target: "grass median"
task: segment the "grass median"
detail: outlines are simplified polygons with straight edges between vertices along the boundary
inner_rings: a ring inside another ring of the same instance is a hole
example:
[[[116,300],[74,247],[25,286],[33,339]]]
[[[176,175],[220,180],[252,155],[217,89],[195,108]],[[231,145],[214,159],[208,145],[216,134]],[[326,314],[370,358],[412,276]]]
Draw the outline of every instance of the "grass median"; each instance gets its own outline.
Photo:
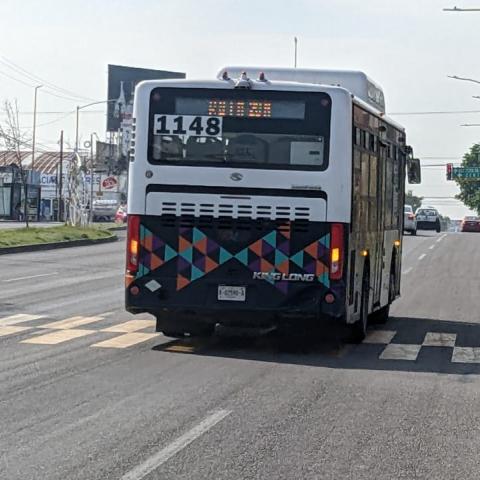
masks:
[[[46,228],[25,228],[0,230],[0,248],[4,247],[8,247],[43,244],[61,242],[66,242],[76,240],[94,240],[111,237],[112,233],[106,230],[97,228],[82,228],[63,225],[59,226]]]

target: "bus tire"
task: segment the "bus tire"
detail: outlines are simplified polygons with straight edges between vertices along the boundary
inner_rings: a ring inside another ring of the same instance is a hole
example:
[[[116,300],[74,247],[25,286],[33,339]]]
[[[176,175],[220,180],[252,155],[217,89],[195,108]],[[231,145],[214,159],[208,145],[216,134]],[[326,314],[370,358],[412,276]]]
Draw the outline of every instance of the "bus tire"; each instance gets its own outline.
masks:
[[[369,296],[370,290],[369,277],[368,273],[364,273],[362,284],[361,307],[360,319],[358,321],[351,325],[351,334],[350,338],[352,343],[361,343],[365,338],[367,333],[368,319]],[[365,267],[368,268],[368,265]]]

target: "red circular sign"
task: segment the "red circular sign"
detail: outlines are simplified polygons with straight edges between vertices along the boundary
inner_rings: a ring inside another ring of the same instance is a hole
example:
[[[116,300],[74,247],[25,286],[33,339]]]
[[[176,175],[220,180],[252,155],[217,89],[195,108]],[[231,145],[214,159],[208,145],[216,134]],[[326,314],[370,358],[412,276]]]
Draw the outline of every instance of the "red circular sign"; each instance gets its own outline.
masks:
[[[112,189],[117,185],[117,181],[115,177],[106,177],[102,182],[102,187],[105,189]]]

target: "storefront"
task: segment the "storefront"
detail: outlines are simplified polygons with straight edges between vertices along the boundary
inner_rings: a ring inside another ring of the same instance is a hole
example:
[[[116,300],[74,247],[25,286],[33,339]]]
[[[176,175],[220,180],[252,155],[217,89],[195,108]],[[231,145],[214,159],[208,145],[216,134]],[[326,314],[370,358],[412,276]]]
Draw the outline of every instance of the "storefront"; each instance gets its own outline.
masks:
[[[25,209],[25,194],[21,178],[20,170],[16,165],[0,166],[0,219],[15,220],[23,220]],[[40,187],[39,183],[40,177],[38,172],[27,171],[27,213],[30,221],[37,221],[39,216],[40,192]]]

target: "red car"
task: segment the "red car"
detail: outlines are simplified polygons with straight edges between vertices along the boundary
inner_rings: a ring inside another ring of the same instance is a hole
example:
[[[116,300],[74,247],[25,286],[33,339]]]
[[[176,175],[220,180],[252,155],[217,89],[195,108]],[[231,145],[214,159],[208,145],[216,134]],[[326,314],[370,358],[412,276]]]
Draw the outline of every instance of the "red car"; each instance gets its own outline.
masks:
[[[461,226],[461,232],[480,232],[480,217],[470,216],[466,216],[463,220]]]
[[[115,223],[126,223],[127,221],[127,209],[126,205],[121,205],[117,210],[115,216]]]

